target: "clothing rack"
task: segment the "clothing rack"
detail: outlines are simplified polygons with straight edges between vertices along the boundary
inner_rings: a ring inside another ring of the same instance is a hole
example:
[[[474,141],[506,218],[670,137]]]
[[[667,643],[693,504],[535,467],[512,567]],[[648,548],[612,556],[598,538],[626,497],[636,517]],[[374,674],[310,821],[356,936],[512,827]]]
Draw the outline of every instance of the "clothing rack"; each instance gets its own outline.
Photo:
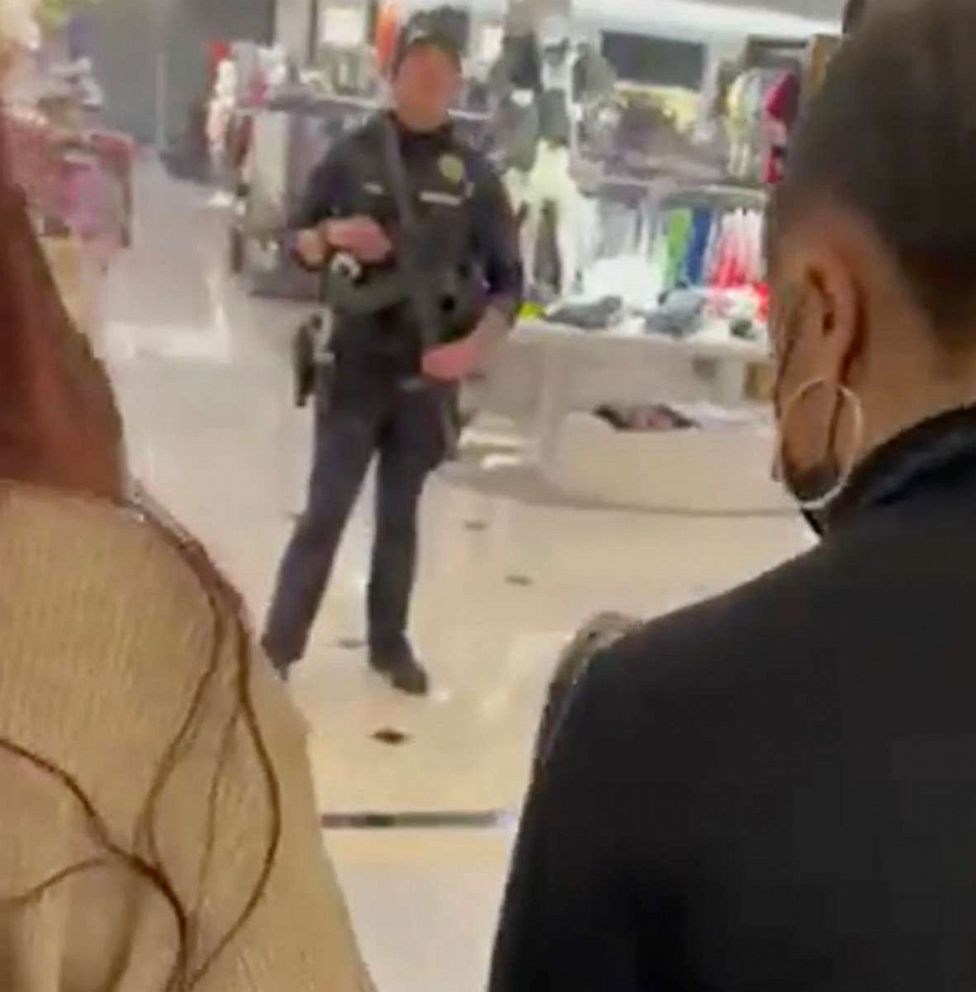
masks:
[[[745,68],[779,71],[789,71],[802,70],[806,64],[809,43],[807,39],[773,37],[769,36],[750,36],[747,40],[743,60]]]
[[[663,197],[659,204],[661,210],[665,211],[683,207],[691,209],[698,208],[717,208],[753,210],[764,210],[768,200],[767,194],[763,189],[732,184],[711,184],[706,186],[691,187],[677,190]]]
[[[730,184],[713,184],[679,190],[662,198],[658,205],[658,238],[664,242],[667,257],[663,288],[668,289],[681,285],[697,286],[708,285],[722,288],[759,283],[762,278],[762,224],[767,198],[764,191]]]

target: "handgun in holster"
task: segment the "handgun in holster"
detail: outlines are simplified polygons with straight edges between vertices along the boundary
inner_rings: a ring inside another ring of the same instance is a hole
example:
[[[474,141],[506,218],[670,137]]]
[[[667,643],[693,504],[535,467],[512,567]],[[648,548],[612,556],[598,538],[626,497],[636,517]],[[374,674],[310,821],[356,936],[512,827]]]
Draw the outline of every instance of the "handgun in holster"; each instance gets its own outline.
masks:
[[[334,358],[329,350],[324,349],[325,323],[320,314],[315,314],[303,322],[295,332],[292,347],[294,394],[295,405],[303,409],[311,396],[316,395],[320,403],[327,403],[335,372]]]

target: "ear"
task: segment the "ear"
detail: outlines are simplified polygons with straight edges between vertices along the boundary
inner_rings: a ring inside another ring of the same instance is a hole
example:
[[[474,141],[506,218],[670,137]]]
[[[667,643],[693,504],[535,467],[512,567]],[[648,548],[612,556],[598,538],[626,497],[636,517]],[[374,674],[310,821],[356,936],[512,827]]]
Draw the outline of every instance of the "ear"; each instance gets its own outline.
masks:
[[[861,351],[864,302],[864,288],[849,260],[843,252],[826,245],[808,255],[804,280],[812,298],[806,320],[817,325],[806,330],[819,340],[817,373],[830,381],[846,383],[851,367]]]

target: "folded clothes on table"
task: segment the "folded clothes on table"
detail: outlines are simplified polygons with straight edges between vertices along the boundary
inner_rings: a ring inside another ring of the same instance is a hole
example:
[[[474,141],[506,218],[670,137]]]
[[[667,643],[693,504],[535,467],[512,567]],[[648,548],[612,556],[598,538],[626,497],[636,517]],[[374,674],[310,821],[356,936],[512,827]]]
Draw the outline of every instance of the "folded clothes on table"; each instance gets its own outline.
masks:
[[[612,326],[620,322],[624,314],[623,300],[617,296],[606,296],[594,301],[575,303],[560,303],[546,312],[546,319],[551,322],[563,324],[585,330],[601,330]]]
[[[703,292],[695,290],[676,290],[667,294],[658,308],[645,316],[645,325],[648,330],[678,339],[684,339],[698,332],[701,328],[707,301],[707,297]]]

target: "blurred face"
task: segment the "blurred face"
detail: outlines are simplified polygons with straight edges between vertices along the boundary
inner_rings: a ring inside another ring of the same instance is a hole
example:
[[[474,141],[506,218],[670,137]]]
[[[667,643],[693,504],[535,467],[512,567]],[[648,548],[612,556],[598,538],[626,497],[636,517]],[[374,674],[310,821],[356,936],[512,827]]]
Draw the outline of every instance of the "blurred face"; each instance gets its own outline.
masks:
[[[404,124],[416,131],[433,131],[444,125],[448,118],[449,110],[458,94],[461,78],[458,66],[452,57],[434,45],[419,45],[407,53],[393,81],[393,93],[396,112]]]

